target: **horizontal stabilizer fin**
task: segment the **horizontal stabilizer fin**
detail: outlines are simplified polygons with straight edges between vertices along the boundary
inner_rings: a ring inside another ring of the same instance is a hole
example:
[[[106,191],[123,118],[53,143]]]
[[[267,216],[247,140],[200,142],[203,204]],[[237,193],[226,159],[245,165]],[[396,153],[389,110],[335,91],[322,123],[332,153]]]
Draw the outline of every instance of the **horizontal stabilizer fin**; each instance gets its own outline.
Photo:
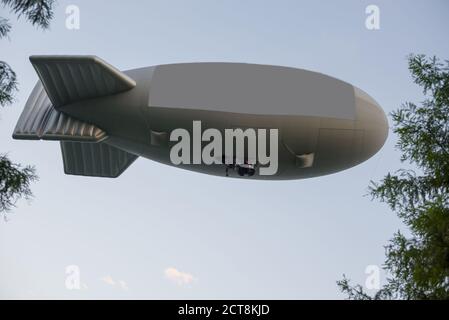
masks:
[[[65,142],[61,142],[61,147],[64,165],[64,170],[66,174],[87,176],[104,177],[117,177],[136,160],[138,156],[127,152],[104,143],[93,143],[71,142]]]
[[[123,73],[99,58],[95,56],[56,56],[31,56],[30,60],[44,86],[45,89],[54,107],[58,108],[64,105],[79,101],[118,93],[129,90],[136,86],[135,81]]]
[[[42,139],[45,140],[60,140],[77,141],[96,142],[101,141],[107,138],[106,132],[92,124],[89,124],[71,117],[55,109],[52,105],[40,81],[39,81],[26,104],[18,121],[13,134],[13,138],[17,139],[36,140]]]

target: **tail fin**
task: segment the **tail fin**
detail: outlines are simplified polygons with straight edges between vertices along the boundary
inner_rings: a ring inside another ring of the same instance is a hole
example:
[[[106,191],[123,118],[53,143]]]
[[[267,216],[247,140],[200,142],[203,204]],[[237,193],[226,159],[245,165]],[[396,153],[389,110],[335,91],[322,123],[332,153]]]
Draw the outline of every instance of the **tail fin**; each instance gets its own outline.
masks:
[[[36,140],[42,139],[47,140],[63,140],[76,141],[97,142],[102,141],[107,138],[106,132],[92,124],[89,124],[71,117],[59,111],[53,107],[43,87],[41,82],[38,82],[30,96],[20,117],[13,132],[13,139]]]
[[[65,174],[104,177],[117,177],[135,160],[137,156],[109,145],[104,142],[108,137],[107,133],[97,126],[72,117],[59,110],[62,106],[79,101],[119,93],[133,88],[137,85],[134,80],[97,57],[93,56],[33,56],[29,58],[40,79],[32,92],[18,121],[13,134],[14,139],[40,140],[60,140]]]
[[[64,170],[66,174],[87,176],[104,177],[117,177],[122,173],[136,160],[138,156],[127,152],[104,143],[94,143],[72,142],[65,141],[61,143],[61,148],[64,165]]]
[[[132,89],[136,84],[134,80],[105,62],[96,56],[31,56],[30,59],[40,79],[29,98],[20,117],[13,134],[13,138],[18,139],[43,140],[63,140],[97,142],[106,139],[107,135],[104,131],[92,124],[71,117],[59,111],[58,108],[70,103],[117,93]]]
[[[30,60],[38,75],[52,104],[56,109],[64,105],[79,101],[118,93],[129,90],[136,86],[136,82],[132,79],[123,73],[99,58],[95,56],[59,56],[31,56]]]

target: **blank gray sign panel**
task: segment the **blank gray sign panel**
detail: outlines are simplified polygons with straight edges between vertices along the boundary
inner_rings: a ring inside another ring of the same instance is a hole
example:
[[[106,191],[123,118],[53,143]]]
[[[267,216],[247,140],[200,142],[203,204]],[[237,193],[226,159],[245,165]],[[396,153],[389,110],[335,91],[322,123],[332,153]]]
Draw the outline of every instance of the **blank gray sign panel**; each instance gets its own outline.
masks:
[[[283,67],[238,63],[187,63],[183,64],[162,65],[155,68],[151,84],[150,106],[173,108],[188,108],[201,110],[230,112],[263,115],[292,115],[311,116],[353,120],[355,116],[354,99],[354,91],[352,85],[322,74],[305,70]]]

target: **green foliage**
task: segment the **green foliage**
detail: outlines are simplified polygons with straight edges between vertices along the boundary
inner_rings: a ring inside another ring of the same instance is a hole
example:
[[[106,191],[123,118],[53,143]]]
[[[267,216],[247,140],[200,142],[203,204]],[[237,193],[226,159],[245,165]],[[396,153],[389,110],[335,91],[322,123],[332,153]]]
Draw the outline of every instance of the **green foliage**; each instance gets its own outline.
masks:
[[[344,274],[343,279],[336,282],[341,291],[347,295],[348,299],[353,300],[387,300],[395,298],[393,291],[386,288],[379,290],[372,296],[368,295],[364,290],[362,286],[358,284],[351,287],[349,279],[348,280]]]
[[[3,5],[10,7],[12,12],[16,14],[18,17],[25,16],[28,21],[32,24],[44,28],[48,28],[50,22],[53,16],[53,10],[54,0],[0,0]]]
[[[4,7],[9,7],[11,11],[19,17],[24,16],[31,24],[45,29],[49,27],[49,23],[53,16],[53,12],[54,0],[0,0]],[[17,82],[16,75],[14,72],[6,62],[0,61],[0,105],[3,106],[12,103],[14,94],[17,90]],[[12,27],[7,19],[0,17],[0,39],[6,37],[9,33]]]
[[[0,213],[6,218],[5,213],[13,207],[19,198],[29,199],[32,195],[30,188],[30,183],[37,180],[34,167],[28,166],[22,167],[21,165],[12,163],[6,155],[0,155]],[[0,0],[4,7],[9,7],[13,13],[19,17],[23,16],[33,25],[40,27],[44,29],[48,28],[51,18],[52,20],[54,0]],[[12,103],[14,99],[14,94],[17,90],[17,81],[16,74],[6,62],[0,61],[0,106],[4,106]],[[0,17],[0,38],[7,37],[11,29],[11,25],[7,19]]]
[[[14,72],[6,62],[0,61],[0,106],[5,106],[3,105],[11,104],[14,99],[13,96],[14,93],[17,89],[16,73]]]
[[[32,195],[30,188],[30,182],[37,180],[34,168],[30,166],[22,167],[20,165],[12,163],[7,157],[6,155],[0,155],[0,212],[5,212],[11,209],[15,204],[18,199],[22,197],[28,200]]]
[[[6,37],[10,31],[11,29],[11,25],[7,19],[0,17],[0,38]]]
[[[397,148],[402,152],[401,161],[413,164],[419,169],[419,174],[411,170],[399,170],[393,174],[388,173],[380,183],[371,183],[370,190],[372,197],[388,204],[410,230],[411,237],[407,238],[398,231],[386,247],[386,259],[384,268],[390,276],[380,291],[373,297],[368,296],[359,285],[351,287],[347,278],[337,282],[341,290],[351,299],[449,299],[449,61],[443,64],[436,58],[427,58],[422,55],[411,55],[409,59],[409,69],[415,83],[421,86],[426,97],[420,106],[408,102],[392,113],[394,131],[398,136]]]

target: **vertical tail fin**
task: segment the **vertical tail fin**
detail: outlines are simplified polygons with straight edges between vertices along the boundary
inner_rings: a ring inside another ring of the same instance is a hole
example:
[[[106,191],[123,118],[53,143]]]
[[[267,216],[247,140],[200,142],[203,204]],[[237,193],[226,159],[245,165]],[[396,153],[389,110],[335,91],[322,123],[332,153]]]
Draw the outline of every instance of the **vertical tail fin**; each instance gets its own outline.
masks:
[[[136,82],[132,79],[123,73],[99,58],[95,56],[31,56],[30,60],[38,75],[52,104],[56,109],[64,105],[78,101],[114,94],[129,90],[136,86]]]
[[[104,177],[117,177],[122,173],[136,160],[138,156],[127,152],[104,143],[88,143],[63,141],[61,144],[61,148],[64,165],[64,170],[66,174],[87,176]]]

